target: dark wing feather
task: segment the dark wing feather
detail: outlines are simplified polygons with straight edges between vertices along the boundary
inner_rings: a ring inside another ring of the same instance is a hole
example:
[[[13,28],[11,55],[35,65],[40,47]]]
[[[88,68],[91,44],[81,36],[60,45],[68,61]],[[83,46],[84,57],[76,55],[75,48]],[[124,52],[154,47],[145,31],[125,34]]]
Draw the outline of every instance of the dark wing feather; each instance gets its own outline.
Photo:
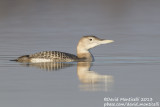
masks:
[[[39,58],[50,59],[54,61],[61,62],[66,62],[77,61],[78,59],[79,58],[75,55],[63,52],[57,51],[44,51],[42,52],[36,53],[29,56],[31,58]]]

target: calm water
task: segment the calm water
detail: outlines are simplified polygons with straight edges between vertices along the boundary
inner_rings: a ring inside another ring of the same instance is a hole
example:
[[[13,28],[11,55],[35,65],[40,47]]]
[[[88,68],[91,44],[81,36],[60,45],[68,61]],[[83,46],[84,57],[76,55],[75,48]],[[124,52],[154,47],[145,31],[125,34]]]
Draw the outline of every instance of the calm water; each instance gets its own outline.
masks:
[[[0,2],[0,106],[5,107],[65,107],[104,107],[104,98],[107,97],[113,98],[117,97],[121,98],[140,97],[154,98],[153,102],[160,102],[160,77],[159,79],[160,71],[160,1],[156,0],[152,1],[148,0],[97,0],[48,0],[44,1],[28,0],[18,0],[14,1],[6,0]],[[76,54],[76,46],[81,36],[92,34],[105,39],[112,39],[116,42],[109,44],[99,46],[91,50],[92,53],[95,57],[95,62],[91,63],[60,63],[56,64],[52,63],[30,64],[24,64],[8,61],[22,55],[35,53],[36,52],[52,50],[68,52],[69,53]]]

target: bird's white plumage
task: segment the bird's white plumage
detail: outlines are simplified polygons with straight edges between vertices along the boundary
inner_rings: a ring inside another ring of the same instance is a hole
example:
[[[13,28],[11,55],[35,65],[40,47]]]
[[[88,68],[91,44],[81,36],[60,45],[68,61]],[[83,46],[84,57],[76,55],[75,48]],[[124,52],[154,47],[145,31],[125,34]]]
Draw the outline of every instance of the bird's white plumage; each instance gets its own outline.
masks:
[[[31,61],[33,63],[46,62],[52,62],[54,61],[50,59],[40,58],[32,58]]]

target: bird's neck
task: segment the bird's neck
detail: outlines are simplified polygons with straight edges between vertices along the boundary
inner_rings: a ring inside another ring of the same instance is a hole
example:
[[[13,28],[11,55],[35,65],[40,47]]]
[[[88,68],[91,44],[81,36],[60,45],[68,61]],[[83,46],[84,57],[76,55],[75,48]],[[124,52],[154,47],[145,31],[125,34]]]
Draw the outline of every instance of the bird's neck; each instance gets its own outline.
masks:
[[[83,48],[79,46],[78,48],[77,46],[77,55],[79,59],[82,59],[82,61],[89,61],[89,62],[93,61],[93,59],[92,55],[89,50]]]

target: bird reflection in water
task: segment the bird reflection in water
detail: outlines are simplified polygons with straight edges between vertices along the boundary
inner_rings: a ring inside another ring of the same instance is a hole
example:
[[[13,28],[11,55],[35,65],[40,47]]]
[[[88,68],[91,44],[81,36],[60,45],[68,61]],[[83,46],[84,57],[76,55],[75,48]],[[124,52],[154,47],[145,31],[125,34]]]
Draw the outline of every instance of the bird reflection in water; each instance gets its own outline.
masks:
[[[101,75],[93,71],[90,71],[91,63],[89,62],[78,62],[77,67],[77,74],[79,79],[81,83],[79,86],[80,89],[86,91],[109,91],[111,89],[113,82],[113,76],[109,75]]]
[[[79,86],[80,90],[87,91],[108,91],[112,88],[113,80],[113,76],[109,75],[102,75],[95,72],[94,71],[90,71],[91,66],[91,62],[78,62],[77,65],[77,75],[80,81],[80,82]],[[57,62],[48,62],[46,63],[32,63],[24,64],[24,63],[21,65],[25,65],[30,67],[34,67],[38,68],[43,69],[46,71],[55,71],[69,67],[76,65],[75,63],[71,63],[65,62],[67,63]]]
[[[25,64],[27,63],[22,63],[21,65],[32,67],[34,67],[47,71],[55,71],[69,67],[76,65],[72,63],[68,63],[56,62],[42,62],[40,63],[29,63]]]

